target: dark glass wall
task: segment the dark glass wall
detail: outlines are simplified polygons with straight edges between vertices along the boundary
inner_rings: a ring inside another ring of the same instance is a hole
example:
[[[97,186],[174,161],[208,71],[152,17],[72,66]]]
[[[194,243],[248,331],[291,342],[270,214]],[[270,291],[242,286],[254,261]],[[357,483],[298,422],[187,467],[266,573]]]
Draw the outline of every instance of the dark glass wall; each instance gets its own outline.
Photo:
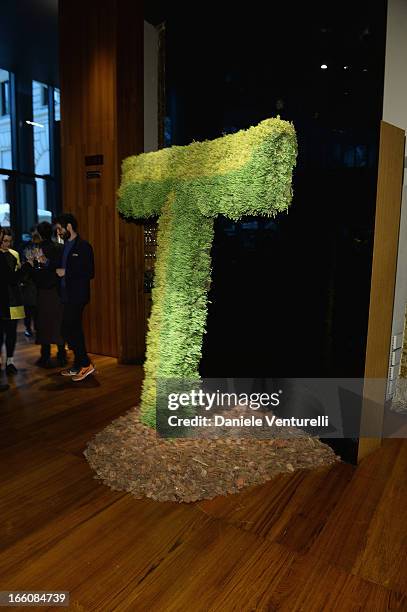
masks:
[[[202,9],[165,7],[156,19],[166,19],[167,51],[167,144],[187,144],[194,140],[211,139],[252,125],[275,114],[294,122],[299,141],[299,156],[294,178],[294,201],[288,213],[271,220],[250,217],[235,224],[224,218],[217,219],[213,254],[213,274],[208,325],[201,368],[202,375],[255,376],[363,376],[368,313],[373,238],[379,128],[382,106],[386,17],[386,2],[344,2],[338,3],[252,3],[222,12],[221,3],[208,3]]]
[[[30,229],[38,222],[49,221],[61,209],[60,190],[59,122],[55,118],[59,116],[59,89],[4,70],[0,74],[3,83],[7,83],[8,95],[7,113],[0,114],[0,225],[13,228],[16,247],[30,239]]]
[[[58,62],[58,0],[21,0],[17,1],[5,0],[1,3],[0,16],[0,218],[0,224],[14,228],[16,247],[29,237],[29,230],[36,221],[49,220],[60,208],[60,161],[59,124],[60,118]]]

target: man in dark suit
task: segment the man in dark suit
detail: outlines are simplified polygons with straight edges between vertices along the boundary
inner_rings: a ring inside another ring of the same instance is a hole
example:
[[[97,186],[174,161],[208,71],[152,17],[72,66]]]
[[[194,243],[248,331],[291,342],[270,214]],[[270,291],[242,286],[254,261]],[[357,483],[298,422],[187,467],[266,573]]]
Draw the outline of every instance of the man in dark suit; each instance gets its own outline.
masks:
[[[78,235],[78,224],[76,218],[70,213],[61,214],[55,221],[57,234],[64,240],[64,249],[62,255],[61,266],[55,271],[60,278],[60,290],[61,300],[64,305],[62,328],[62,335],[74,353],[75,359],[72,367],[62,371],[62,375],[71,377],[74,382],[83,380],[96,370],[87,355],[82,323],[83,310],[90,299],[90,282],[94,277],[94,258],[92,246]]]

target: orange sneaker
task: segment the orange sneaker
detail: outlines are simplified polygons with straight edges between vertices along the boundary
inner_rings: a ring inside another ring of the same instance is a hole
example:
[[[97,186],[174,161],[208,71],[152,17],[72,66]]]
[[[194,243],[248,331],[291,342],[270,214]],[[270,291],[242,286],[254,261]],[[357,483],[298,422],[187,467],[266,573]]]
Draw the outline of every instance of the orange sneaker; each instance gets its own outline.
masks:
[[[73,376],[72,375],[72,380],[76,382],[84,380],[86,377],[95,372],[95,368],[91,362],[88,366],[84,367],[82,367],[78,373]]]

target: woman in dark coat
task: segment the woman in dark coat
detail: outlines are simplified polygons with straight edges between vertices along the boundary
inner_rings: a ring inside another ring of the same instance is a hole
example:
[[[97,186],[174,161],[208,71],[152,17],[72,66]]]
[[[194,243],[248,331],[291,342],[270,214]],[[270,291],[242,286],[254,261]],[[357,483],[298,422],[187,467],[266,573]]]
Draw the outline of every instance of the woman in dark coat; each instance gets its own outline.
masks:
[[[19,254],[11,248],[13,239],[10,228],[4,228],[1,230],[0,253],[0,292],[1,296],[0,305],[0,354],[4,341],[6,346],[6,371],[7,375],[18,373],[14,361],[14,352],[16,344],[17,334],[17,326],[18,320],[24,318],[24,310],[20,288],[20,284],[23,279],[23,272],[20,265]]]
[[[55,271],[59,266],[63,247],[52,241],[52,226],[47,222],[42,222],[37,226],[37,230],[41,237],[41,242],[32,253],[27,253],[26,257],[32,268],[32,277],[37,288],[36,337],[36,343],[41,345],[41,355],[36,364],[41,367],[50,367],[51,345],[55,344],[58,348],[57,358],[60,366],[66,365],[66,354],[64,341],[61,335],[61,328],[63,309],[58,290],[59,279]]]
[[[29,338],[33,337],[32,325],[35,323],[35,317],[37,297],[37,290],[30,274],[21,287],[24,307],[25,311],[25,317],[24,321],[25,329],[24,335]],[[41,238],[37,231],[36,225],[30,229],[31,239],[29,243],[24,246],[23,257],[26,259],[25,255],[26,251],[31,251],[38,246],[41,241]]]
[[[0,257],[0,319],[1,319],[6,308],[5,303],[6,303],[5,296],[5,292],[3,290],[5,281],[8,275],[8,266],[4,259],[5,258]],[[0,392],[8,391],[9,387],[9,384],[0,383]],[[0,225],[0,244],[3,239],[3,230]]]
[[[13,274],[8,263],[4,257],[2,256],[0,251],[0,322],[5,316],[9,310],[9,303],[8,292],[4,289],[8,284],[11,279],[12,281]],[[0,386],[0,392],[7,391],[10,385],[2,383]],[[3,241],[4,231],[0,225],[0,245]]]

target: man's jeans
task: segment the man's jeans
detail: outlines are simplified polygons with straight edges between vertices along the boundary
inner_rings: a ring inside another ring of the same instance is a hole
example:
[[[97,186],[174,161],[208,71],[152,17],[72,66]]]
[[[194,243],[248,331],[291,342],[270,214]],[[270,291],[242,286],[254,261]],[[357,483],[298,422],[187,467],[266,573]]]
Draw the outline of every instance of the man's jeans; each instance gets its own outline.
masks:
[[[62,336],[67,343],[69,348],[74,352],[75,357],[73,367],[77,369],[88,366],[90,362],[87,354],[82,323],[82,316],[85,304],[75,304],[65,303],[64,306],[61,332]]]

